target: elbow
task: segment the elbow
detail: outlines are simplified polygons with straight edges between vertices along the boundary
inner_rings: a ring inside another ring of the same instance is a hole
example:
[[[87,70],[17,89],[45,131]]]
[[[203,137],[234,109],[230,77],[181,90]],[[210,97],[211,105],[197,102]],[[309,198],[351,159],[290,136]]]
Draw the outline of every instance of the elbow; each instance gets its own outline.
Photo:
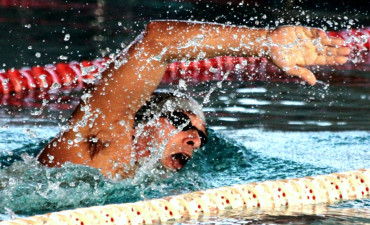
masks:
[[[184,25],[185,24],[180,21],[162,20],[157,20],[153,21],[150,21],[146,26],[145,33],[144,33],[146,37],[157,42],[161,42],[166,43],[170,42],[175,39],[176,33],[177,28],[178,28]]]
[[[157,21],[152,21],[147,24],[145,29],[136,41],[138,40],[138,43],[144,44],[147,47],[151,47],[156,46],[160,43],[159,36],[162,32],[160,24],[159,25]]]
[[[151,41],[159,41],[161,36],[165,33],[166,30],[165,25],[166,27],[166,22],[164,21],[150,21],[146,26],[144,33],[145,38]]]
[[[173,25],[174,21],[158,20],[152,20],[154,21],[150,21],[146,26],[146,30],[148,31],[155,32],[162,32],[168,28],[168,27]]]
[[[146,25],[146,29],[144,29],[148,32],[149,31],[153,32],[153,31],[158,29],[160,28],[160,24],[163,22],[160,21],[151,21]]]
[[[171,34],[169,32],[169,27],[173,26],[171,21],[150,21],[146,26],[146,28],[143,34],[143,40],[142,38],[143,45],[144,43],[147,48],[147,49],[153,52],[157,52],[157,54],[162,54],[162,60],[163,62],[167,62],[171,59],[168,58],[170,50],[175,44],[173,38],[171,38]],[[164,49],[168,49],[165,52]]]

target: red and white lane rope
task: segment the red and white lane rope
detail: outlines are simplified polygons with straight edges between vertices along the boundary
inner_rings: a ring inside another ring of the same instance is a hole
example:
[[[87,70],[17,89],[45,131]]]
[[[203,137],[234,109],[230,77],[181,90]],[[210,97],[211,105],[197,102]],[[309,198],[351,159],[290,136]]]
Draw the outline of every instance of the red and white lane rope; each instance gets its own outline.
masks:
[[[27,90],[40,89],[47,90],[51,89],[84,87],[88,83],[93,83],[94,77],[98,70],[104,68],[106,63],[106,59],[97,59],[92,61],[88,61],[64,63],[59,63],[55,65],[35,66],[31,68],[11,69],[4,72],[0,72],[0,94],[5,95],[15,92],[21,92]],[[189,80],[193,82],[197,82],[213,80],[221,80],[223,75],[227,71],[234,71],[234,76],[231,76],[227,79],[255,81],[256,80],[267,81],[282,80],[283,74],[280,70],[265,58],[239,57],[218,57],[216,58],[191,62],[189,63],[177,62],[170,64],[165,73],[162,82],[167,83],[172,83],[182,79]],[[348,46],[352,47],[353,51],[350,60],[357,64],[349,63],[337,68],[340,69],[370,70],[370,58],[368,54],[370,46],[370,28],[333,32],[328,32],[329,36],[342,37]]]
[[[361,199],[370,197],[370,169],[362,169],[353,171],[303,178],[272,181],[259,182],[207,190],[163,198],[132,203],[109,205],[63,211],[8,221],[0,222],[0,225],[13,225],[38,224],[49,225],[62,224],[66,225],[109,224],[142,224],[163,223],[168,221],[175,222],[179,222],[200,217],[219,215],[229,210],[241,210],[245,211],[258,209],[272,211],[288,211],[292,209],[302,208],[308,205],[339,202],[338,201]]]

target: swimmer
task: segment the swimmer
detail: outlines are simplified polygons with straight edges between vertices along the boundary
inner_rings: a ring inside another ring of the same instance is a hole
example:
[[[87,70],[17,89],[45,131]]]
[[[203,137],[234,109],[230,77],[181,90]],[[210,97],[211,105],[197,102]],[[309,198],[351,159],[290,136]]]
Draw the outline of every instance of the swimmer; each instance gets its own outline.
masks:
[[[158,153],[158,149],[164,149],[160,157],[160,161],[164,167],[174,170],[180,170],[193,155],[194,151],[204,145],[207,141],[206,122],[200,106],[191,97],[174,93],[155,93],[167,67],[171,62],[186,60],[198,60],[220,56],[254,57],[266,57],[289,75],[300,77],[312,86],[317,82],[314,74],[304,66],[344,64],[351,49],[342,46],[344,41],[339,38],[330,38],[320,29],[297,26],[285,26],[272,29],[262,29],[207,23],[176,21],[154,21],[149,23],[143,33],[125,49],[120,57],[120,63],[112,63],[103,73],[99,84],[86,91],[81,102],[73,114],[69,122],[69,128],[48,144],[38,157],[39,162],[50,167],[62,165],[67,162],[98,168],[105,176],[126,178],[134,175],[137,161]]]

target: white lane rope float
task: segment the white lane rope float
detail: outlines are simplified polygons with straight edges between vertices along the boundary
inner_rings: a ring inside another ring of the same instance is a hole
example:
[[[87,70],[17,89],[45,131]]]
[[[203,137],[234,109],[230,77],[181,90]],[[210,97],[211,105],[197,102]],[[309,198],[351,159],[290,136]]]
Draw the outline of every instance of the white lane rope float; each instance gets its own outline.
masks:
[[[7,221],[0,222],[0,225],[29,225],[33,224],[54,225],[58,224],[73,225],[114,224],[147,224],[169,222],[180,222],[185,220],[217,215],[224,213],[230,210],[241,210],[245,211],[258,209],[263,210],[275,211],[286,210],[290,208],[301,208],[307,206],[321,204],[328,204],[341,201],[370,198],[370,169],[361,169],[359,170],[336,173],[311,177],[251,183],[200,191],[157,199],[136,202],[132,203],[116,204],[68,210],[23,218]]]

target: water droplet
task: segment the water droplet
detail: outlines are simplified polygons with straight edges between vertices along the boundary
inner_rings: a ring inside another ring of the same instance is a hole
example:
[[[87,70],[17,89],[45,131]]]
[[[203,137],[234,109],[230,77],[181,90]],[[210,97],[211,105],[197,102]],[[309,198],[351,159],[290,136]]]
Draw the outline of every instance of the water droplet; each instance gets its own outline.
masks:
[[[31,115],[36,116],[37,116],[41,115],[42,111],[42,109],[38,110],[36,110],[31,112]]]
[[[206,57],[206,53],[204,52],[200,52],[197,57],[197,60],[201,60],[205,58]]]
[[[92,97],[92,95],[88,93],[86,93],[82,95],[81,98],[84,103],[87,103],[88,99]]]
[[[2,85],[6,91],[7,89],[8,91],[8,85],[7,85],[9,81],[9,78],[7,78],[2,81]]]
[[[57,82],[55,82],[51,85],[50,89],[53,90],[61,88],[61,84]]]
[[[89,74],[97,69],[98,68],[94,65],[89,66],[85,67],[81,64],[81,75],[84,76]]]
[[[210,67],[209,70],[211,73],[217,73],[218,71],[218,69],[213,67]]]
[[[182,79],[181,80],[180,78],[179,83],[178,85],[180,89],[185,90],[187,89],[186,81]]]
[[[60,60],[67,60],[69,58],[67,56],[61,55],[59,57]]]
[[[66,34],[64,38],[64,41],[69,41],[70,39],[70,34]]]
[[[42,80],[43,84],[43,87],[46,88],[48,87],[48,84],[46,80],[46,75],[43,74],[38,77]]]

